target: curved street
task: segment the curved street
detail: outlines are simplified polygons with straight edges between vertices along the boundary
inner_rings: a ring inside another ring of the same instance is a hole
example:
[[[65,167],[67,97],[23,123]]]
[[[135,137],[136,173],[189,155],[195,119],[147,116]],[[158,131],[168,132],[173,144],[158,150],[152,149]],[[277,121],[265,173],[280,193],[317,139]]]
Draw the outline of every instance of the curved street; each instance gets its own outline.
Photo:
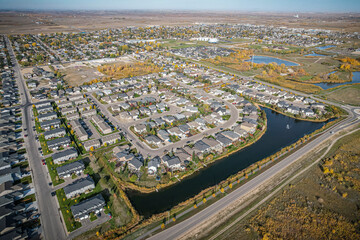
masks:
[[[292,154],[273,166],[255,177],[240,187],[193,216],[149,238],[152,240],[172,240],[181,238],[183,235],[200,226],[208,219],[214,216],[226,208],[240,198],[248,194],[268,181],[278,173],[282,171],[306,154],[310,152],[332,136],[333,134],[353,125],[360,123],[358,108],[349,108],[349,117],[343,120],[343,121],[328,129],[309,144],[307,144]]]

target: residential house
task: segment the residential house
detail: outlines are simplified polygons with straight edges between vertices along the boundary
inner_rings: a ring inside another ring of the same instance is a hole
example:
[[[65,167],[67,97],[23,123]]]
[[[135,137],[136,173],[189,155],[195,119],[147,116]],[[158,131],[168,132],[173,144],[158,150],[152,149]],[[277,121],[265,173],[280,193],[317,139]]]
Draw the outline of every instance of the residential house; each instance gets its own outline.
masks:
[[[36,109],[39,114],[47,113],[48,112],[53,111],[53,107],[50,105],[46,105],[48,106],[43,106]]]
[[[48,130],[52,128],[56,128],[60,127],[61,122],[60,121],[59,119],[54,119],[52,120],[44,121],[40,123],[40,127],[45,130]]]
[[[121,138],[121,137],[119,133],[116,133],[102,137],[101,141],[102,141],[103,144],[112,145],[110,144],[114,144],[119,140],[120,142]]]
[[[227,147],[231,145],[232,145],[232,141],[228,138],[221,134],[217,134],[216,137],[216,141],[218,141],[223,147]]]
[[[108,134],[112,132],[112,130],[110,126],[106,123],[102,117],[99,116],[101,115],[94,115],[93,117],[92,115],[92,120],[103,134]]]
[[[195,141],[194,147],[192,148],[194,148],[200,152],[204,154],[205,153],[206,153],[210,152],[211,148],[210,146],[201,140],[200,140],[196,142]]]
[[[93,213],[98,214],[105,207],[106,203],[101,194],[97,194],[97,195],[93,197],[83,201],[77,204],[70,207],[72,212],[75,219],[81,221],[86,219],[90,217],[90,213]]]
[[[232,131],[224,131],[222,132],[221,133],[221,134],[228,138],[232,141],[233,141],[233,142],[238,140],[240,137],[241,136],[236,133]]]
[[[130,172],[133,172],[138,173],[143,165],[143,163],[141,161],[134,157],[135,158],[133,158],[129,161],[128,162],[128,168]]]
[[[222,152],[222,148],[223,148],[221,144],[219,142],[212,138],[203,138],[202,140],[205,144],[209,146],[211,150],[219,153]]]
[[[171,172],[175,171],[180,170],[182,169],[181,164],[181,162],[179,158],[175,156],[171,157],[167,155],[165,155],[162,159],[163,162],[165,166],[169,168]]]
[[[159,147],[159,145],[160,147],[162,142],[160,138],[155,135],[149,135],[145,137],[145,141],[149,144],[151,144]]]
[[[101,145],[99,139],[92,139],[94,140],[90,140],[83,143],[83,145],[86,151],[89,151],[91,149],[95,149],[100,147]]]
[[[158,156],[155,157],[148,161],[148,166],[147,171],[149,175],[155,175],[157,173],[157,169],[160,167],[161,161],[160,157]]]
[[[86,131],[78,119],[71,121],[70,124],[75,133],[77,137],[80,141],[84,141],[88,140],[89,137]]]
[[[90,177],[86,177],[77,180],[70,184],[69,184],[63,188],[66,198],[69,199],[80,195],[83,193],[91,191],[95,188],[95,184],[92,178]]]
[[[79,117],[79,116],[78,112],[77,112],[70,114],[66,115],[66,119],[69,121],[78,119]]]
[[[165,130],[161,130],[163,129],[157,131],[157,135],[160,139],[164,141],[168,141],[170,140],[169,136],[170,134]]]
[[[56,164],[58,164],[62,162],[66,161],[70,159],[76,158],[78,155],[78,153],[76,149],[75,148],[71,148],[64,151],[55,153],[52,156],[53,162]]]
[[[141,134],[145,133],[147,130],[145,124],[138,124],[134,126],[134,129],[137,133]]]
[[[66,137],[63,137],[47,141],[47,145],[49,149],[54,149],[54,150],[59,148],[62,147],[68,147],[70,145],[71,141],[69,137],[68,136],[64,136]]]
[[[78,174],[82,173],[85,169],[85,166],[82,160],[78,160],[78,161],[73,162],[56,168],[59,178],[66,178],[70,177],[74,174],[80,175]]]
[[[97,112],[96,111],[95,109],[92,109],[84,111],[81,113],[82,118],[83,117],[88,118],[92,116],[95,116]]]
[[[42,114],[38,115],[38,120],[40,123],[45,121],[50,120],[57,118],[57,113],[55,112],[48,112],[50,113]]]
[[[65,136],[66,132],[64,128],[59,128],[55,129],[47,131],[43,134],[46,141],[47,140],[52,138],[61,137]]]

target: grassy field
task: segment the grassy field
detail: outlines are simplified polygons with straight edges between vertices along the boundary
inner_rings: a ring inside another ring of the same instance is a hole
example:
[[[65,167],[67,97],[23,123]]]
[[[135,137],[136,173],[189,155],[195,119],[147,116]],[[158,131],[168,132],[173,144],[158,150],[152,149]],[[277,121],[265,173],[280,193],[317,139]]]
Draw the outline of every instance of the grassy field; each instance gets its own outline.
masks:
[[[360,216],[358,208],[358,200],[360,197],[360,178],[358,161],[360,153],[360,149],[358,147],[360,143],[360,131],[345,137],[336,143],[324,159],[304,176],[288,186],[271,201],[247,218],[238,223],[218,239],[329,239],[360,239],[360,230],[358,227]]]
[[[333,90],[325,91],[319,95],[327,98],[327,99],[342,103],[353,105],[360,105],[360,85],[353,85],[349,86],[345,86],[340,88],[337,88]]]
[[[166,47],[168,47],[174,49],[185,48],[190,47],[203,46],[210,45],[210,44],[204,41],[186,41],[168,40],[164,40],[163,42],[163,46]]]
[[[98,179],[98,185],[102,189],[102,193],[107,203],[107,208],[105,212],[110,212],[112,216],[110,220],[91,230],[75,238],[78,239],[98,239],[96,232],[102,234],[111,229],[118,228],[127,224],[131,221],[133,216],[130,209],[127,206],[124,200],[118,193],[117,188],[114,182],[113,182],[105,168],[99,166],[98,161],[96,161],[92,158],[86,170],[86,173],[92,176],[93,179]]]

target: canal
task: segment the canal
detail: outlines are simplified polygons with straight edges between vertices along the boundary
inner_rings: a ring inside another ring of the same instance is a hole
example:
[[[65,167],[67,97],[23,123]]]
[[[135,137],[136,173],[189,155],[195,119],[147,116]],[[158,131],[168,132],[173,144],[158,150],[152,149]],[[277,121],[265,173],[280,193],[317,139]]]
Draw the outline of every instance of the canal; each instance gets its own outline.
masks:
[[[322,127],[325,123],[319,123],[304,121],[300,121],[277,113],[267,108],[263,108],[267,114],[268,127],[266,133],[254,144],[218,161],[176,184],[152,193],[145,194],[135,191],[127,191],[128,196],[133,205],[140,215],[148,217],[154,214],[166,211],[189,198],[193,197],[202,190],[215,185],[232,175],[244,169],[254,163],[277,152],[282,148],[292,144],[305,135],[310,133]]]

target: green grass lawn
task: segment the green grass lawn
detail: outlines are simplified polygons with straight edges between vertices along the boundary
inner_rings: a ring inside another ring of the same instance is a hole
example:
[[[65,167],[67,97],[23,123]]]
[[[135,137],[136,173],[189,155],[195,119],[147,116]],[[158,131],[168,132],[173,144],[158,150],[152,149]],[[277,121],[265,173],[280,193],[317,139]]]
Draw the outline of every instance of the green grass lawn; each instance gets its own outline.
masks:
[[[54,186],[58,185],[66,181],[63,180],[65,179],[60,179],[56,170],[56,167],[57,169],[58,165],[54,164],[51,157],[49,157],[45,159],[52,182]]]
[[[66,227],[68,232],[71,232],[81,227],[82,225],[80,222],[76,221],[75,220],[72,214],[69,203],[65,196],[64,190],[62,189],[60,189],[56,191],[56,195],[59,203],[63,218],[65,222]]]

